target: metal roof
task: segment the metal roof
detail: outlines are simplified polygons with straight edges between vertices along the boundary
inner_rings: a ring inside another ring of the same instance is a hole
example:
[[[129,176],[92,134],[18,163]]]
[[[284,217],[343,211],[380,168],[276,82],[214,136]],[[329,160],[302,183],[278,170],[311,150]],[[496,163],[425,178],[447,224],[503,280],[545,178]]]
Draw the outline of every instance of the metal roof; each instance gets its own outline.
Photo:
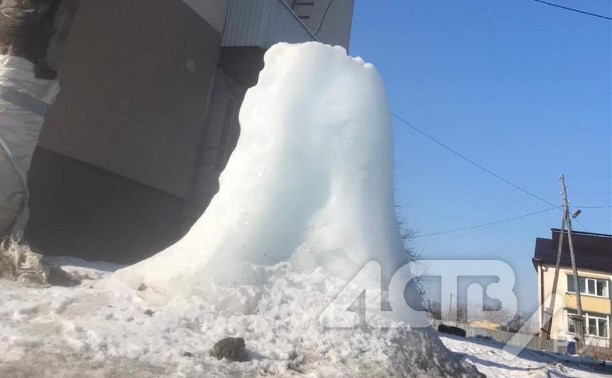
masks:
[[[299,43],[318,40],[307,27],[287,5],[281,0],[230,0],[229,4],[221,43],[222,47],[257,47],[266,49],[279,42]]]
[[[572,237],[574,248],[577,268],[603,272],[608,274],[612,274],[612,235],[597,234],[582,232],[572,232]],[[552,239],[538,238],[537,237],[533,261],[535,267],[538,262],[548,265],[556,265],[556,260],[560,233],[560,229],[552,229]],[[566,268],[571,267],[571,263],[567,233],[565,233],[563,240],[561,262],[561,266]]]

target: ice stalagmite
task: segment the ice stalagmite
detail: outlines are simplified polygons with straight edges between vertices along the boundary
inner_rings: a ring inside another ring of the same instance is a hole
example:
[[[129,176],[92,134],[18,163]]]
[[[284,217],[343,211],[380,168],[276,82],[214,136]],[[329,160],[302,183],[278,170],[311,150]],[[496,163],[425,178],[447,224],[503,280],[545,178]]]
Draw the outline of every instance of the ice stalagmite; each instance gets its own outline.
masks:
[[[315,43],[274,45],[265,55],[265,66],[255,87],[247,92],[240,113],[241,134],[236,148],[220,178],[220,189],[202,216],[182,240],[153,257],[115,273],[115,277],[140,290],[138,294],[153,304],[181,301],[195,295],[215,304],[221,317],[229,311],[248,318],[243,329],[231,328],[264,350],[270,339],[276,345],[287,345],[297,350],[306,371],[335,371],[331,376],[470,376],[478,374],[473,367],[452,357],[429,327],[417,331],[412,328],[427,324],[422,312],[412,312],[401,319],[399,327],[331,327],[319,318],[346,284],[370,261],[379,262],[385,283],[407,261],[394,212],[392,130],[382,81],[374,67],[358,58],[348,57],[344,49]],[[322,342],[340,349],[320,347]],[[407,293],[418,301],[418,293]]]
[[[265,66],[255,87],[248,90],[240,112],[241,133],[237,146],[220,178],[220,189],[203,215],[182,240],[151,258],[119,272],[117,276],[136,287],[143,283],[154,290],[162,300],[187,293],[204,277],[213,276],[217,281],[246,282],[244,263],[269,265],[288,260],[298,269],[311,269],[320,266],[343,278],[351,278],[370,260],[379,261],[387,274],[407,262],[394,214],[392,130],[382,82],[375,68],[359,58],[348,57],[344,49],[315,43],[298,45],[278,44],[265,54]]]

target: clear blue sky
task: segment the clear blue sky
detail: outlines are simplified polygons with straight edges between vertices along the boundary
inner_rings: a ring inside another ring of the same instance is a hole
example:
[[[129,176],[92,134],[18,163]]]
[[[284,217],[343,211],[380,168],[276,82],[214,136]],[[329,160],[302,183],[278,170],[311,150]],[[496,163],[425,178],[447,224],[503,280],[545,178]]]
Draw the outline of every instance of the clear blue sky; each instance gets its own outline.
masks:
[[[351,40],[350,53],[374,63],[384,79],[391,110],[439,140],[511,182],[554,204],[561,204],[558,176],[565,173],[571,206],[610,206],[612,202],[612,22],[525,0],[356,0]],[[409,225],[422,234],[451,230],[509,218],[545,209],[550,206],[502,182],[471,165],[394,119],[397,199]],[[517,271],[519,307],[525,311],[536,307],[536,275],[531,262],[536,237],[550,237],[550,228],[560,227],[561,211],[552,210],[513,221],[469,231],[418,237],[413,243],[424,259],[449,258],[492,258],[507,261]],[[598,209],[584,209],[579,219],[589,231],[612,234],[612,207]],[[612,17],[612,2],[608,0],[549,0],[555,3]],[[575,228],[585,230],[578,223]]]

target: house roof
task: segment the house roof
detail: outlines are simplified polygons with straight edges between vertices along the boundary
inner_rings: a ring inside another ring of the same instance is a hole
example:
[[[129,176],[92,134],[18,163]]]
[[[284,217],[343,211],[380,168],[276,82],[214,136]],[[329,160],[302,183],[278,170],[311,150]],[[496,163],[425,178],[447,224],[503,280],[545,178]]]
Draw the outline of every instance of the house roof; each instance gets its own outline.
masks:
[[[612,274],[612,235],[578,232],[572,231],[572,237],[574,248],[577,268],[598,271]],[[537,238],[534,253],[533,263],[536,268],[538,263],[550,265],[556,264],[556,260],[560,234],[560,229],[552,229],[552,239],[541,238]],[[563,237],[562,254],[560,264],[563,267],[571,267],[571,261],[569,250],[567,231]]]

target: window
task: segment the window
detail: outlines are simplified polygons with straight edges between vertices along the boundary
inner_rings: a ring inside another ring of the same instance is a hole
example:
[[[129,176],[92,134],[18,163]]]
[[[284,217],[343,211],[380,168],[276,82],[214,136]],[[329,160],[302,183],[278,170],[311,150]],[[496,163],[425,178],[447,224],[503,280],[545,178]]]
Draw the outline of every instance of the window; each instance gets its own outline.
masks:
[[[608,296],[607,289],[607,281],[600,280],[596,280],[596,295],[601,296]]]
[[[582,277],[578,277],[578,282],[580,293],[602,297],[608,297],[608,280]],[[576,292],[575,291],[574,279],[572,275],[567,275],[567,291],[572,293]]]
[[[585,331],[585,335],[590,336],[594,336],[599,337],[608,338],[608,331],[609,319],[607,315],[598,314],[585,312],[583,315],[583,319]],[[576,332],[576,325],[578,318],[576,311],[572,310],[567,310],[568,332],[572,333]]]
[[[576,318],[577,316],[576,314],[572,314],[568,312],[568,332],[574,333],[576,328],[575,316]]]

